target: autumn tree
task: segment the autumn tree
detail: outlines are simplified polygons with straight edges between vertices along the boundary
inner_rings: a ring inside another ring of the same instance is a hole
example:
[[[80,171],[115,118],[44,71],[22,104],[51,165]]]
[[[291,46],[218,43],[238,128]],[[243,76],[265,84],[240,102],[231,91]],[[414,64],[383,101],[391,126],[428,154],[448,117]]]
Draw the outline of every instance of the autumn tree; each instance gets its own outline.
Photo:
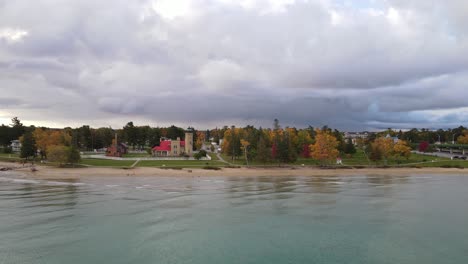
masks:
[[[397,160],[401,157],[407,158],[408,160],[411,155],[411,148],[406,141],[402,140],[399,140],[393,147],[393,155]]]
[[[42,158],[47,157],[48,149],[52,146],[62,145],[65,146],[71,146],[71,142],[72,136],[68,133],[64,131],[47,129],[40,128],[36,128],[33,133],[33,136],[35,140],[37,148],[40,150]]]
[[[202,147],[205,141],[205,137],[206,133],[202,131],[197,131],[196,134],[196,139],[197,137],[195,144],[195,148],[198,150],[200,150]]]
[[[246,140],[242,139],[240,141],[242,151],[243,150],[246,163],[248,166],[248,155],[247,157],[248,148],[250,145],[250,143]]]
[[[381,148],[376,144],[371,144],[370,147],[370,160],[371,160],[377,163],[378,161],[382,160],[383,157]]]
[[[297,138],[298,152],[300,152],[300,155],[305,158],[309,158],[310,156],[310,150],[309,145],[313,143],[312,139],[308,130],[300,130],[298,133]]]
[[[56,145],[48,147],[47,154],[48,161],[53,162],[59,163],[60,165],[65,164],[68,162],[68,147],[61,145]]]
[[[462,135],[457,138],[457,143],[460,144],[468,144],[468,130],[464,130]]]
[[[372,149],[374,152],[376,151],[380,152],[384,160],[385,165],[389,164],[388,163],[388,159],[393,153],[393,148],[394,142],[392,138],[382,137],[378,137],[372,144]]]
[[[335,161],[339,154],[338,147],[339,143],[335,137],[327,130],[321,130],[317,129],[316,132],[315,143],[310,146],[311,157],[316,160],[320,161],[321,165]]]
[[[428,141],[424,141],[420,143],[418,149],[421,152],[426,152],[429,148],[430,145]]]

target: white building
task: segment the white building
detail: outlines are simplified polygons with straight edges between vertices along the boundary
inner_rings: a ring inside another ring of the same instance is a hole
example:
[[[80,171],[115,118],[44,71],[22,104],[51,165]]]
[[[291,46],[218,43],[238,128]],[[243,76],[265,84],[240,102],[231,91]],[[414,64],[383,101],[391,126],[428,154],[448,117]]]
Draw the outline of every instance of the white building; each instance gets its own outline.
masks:
[[[11,147],[13,152],[20,152],[21,148],[21,144],[20,140],[12,140],[10,146]]]

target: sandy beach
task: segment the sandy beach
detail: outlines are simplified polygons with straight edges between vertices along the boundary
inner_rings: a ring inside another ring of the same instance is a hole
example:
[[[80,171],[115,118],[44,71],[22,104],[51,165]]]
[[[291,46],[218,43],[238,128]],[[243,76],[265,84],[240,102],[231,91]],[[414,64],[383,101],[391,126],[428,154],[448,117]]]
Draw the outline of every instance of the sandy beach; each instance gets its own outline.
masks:
[[[185,168],[180,170],[145,167],[139,167],[131,169],[90,167],[88,168],[60,168],[45,166],[34,166],[38,171],[32,172],[30,167],[22,167],[22,164],[12,163],[0,162],[0,167],[14,167],[14,171],[37,178],[51,179],[58,178],[84,178],[96,176],[121,176],[136,177],[143,176],[147,177],[151,176],[158,177],[194,177],[209,176],[214,177],[218,176],[227,177],[236,177],[243,176],[247,177],[270,176],[329,176],[352,175],[401,175],[424,174],[443,174],[468,175],[468,170],[453,168],[384,168],[346,169],[324,169],[307,167],[259,168],[224,168],[220,170],[191,169]]]

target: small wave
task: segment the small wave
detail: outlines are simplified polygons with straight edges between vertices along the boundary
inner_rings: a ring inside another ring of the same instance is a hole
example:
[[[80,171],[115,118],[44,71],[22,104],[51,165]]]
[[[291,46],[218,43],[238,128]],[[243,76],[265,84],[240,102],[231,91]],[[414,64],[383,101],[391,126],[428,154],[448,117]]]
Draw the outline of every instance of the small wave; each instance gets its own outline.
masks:
[[[40,185],[51,185],[70,186],[78,186],[87,185],[84,183],[64,182],[54,181],[46,181],[27,179],[22,179],[12,178],[0,177],[0,181],[6,182],[19,183],[42,184]]]

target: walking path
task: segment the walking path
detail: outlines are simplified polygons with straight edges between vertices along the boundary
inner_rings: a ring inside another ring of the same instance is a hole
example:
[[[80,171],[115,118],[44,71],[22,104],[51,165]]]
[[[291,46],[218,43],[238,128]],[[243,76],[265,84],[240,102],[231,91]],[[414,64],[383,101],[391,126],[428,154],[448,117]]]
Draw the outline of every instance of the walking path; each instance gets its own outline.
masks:
[[[140,159],[136,160],[131,166],[131,168],[134,168],[140,161]]]
[[[218,153],[220,152],[216,153],[216,155],[219,160],[220,161],[227,164],[232,165],[233,165],[233,164],[223,159],[220,153]]]

